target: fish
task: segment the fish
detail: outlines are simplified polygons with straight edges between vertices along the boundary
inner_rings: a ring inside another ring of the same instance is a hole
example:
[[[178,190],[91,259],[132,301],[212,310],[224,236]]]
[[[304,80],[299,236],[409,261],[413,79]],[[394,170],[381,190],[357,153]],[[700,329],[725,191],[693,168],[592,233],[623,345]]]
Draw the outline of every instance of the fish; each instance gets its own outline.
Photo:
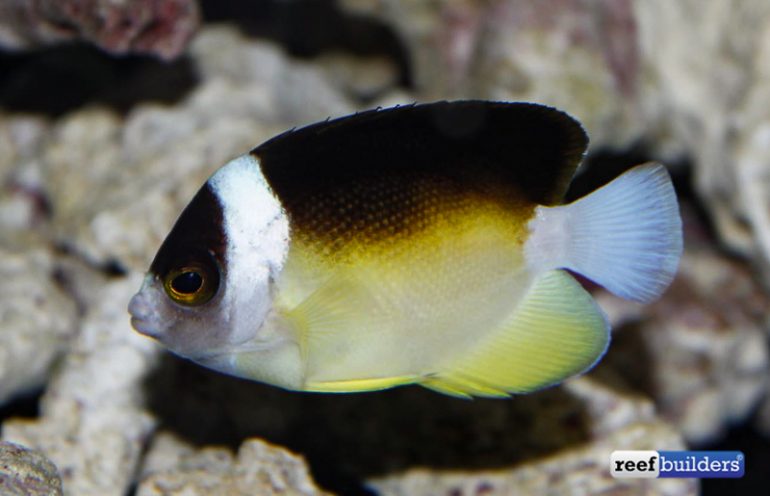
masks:
[[[273,138],[216,170],[185,208],[158,251],[140,289],[129,303],[132,327],[179,355],[217,371],[296,391],[343,393],[373,391],[414,384],[456,397],[505,397],[538,391],[590,370],[603,356],[611,340],[608,319],[576,274],[623,298],[647,304],[660,296],[674,277],[682,251],[682,228],[676,194],[666,167],[655,162],[639,165],[585,196],[565,205],[564,195],[587,150],[588,136],[579,122],[561,110],[535,103],[468,100],[435,102],[374,109],[293,129]]]

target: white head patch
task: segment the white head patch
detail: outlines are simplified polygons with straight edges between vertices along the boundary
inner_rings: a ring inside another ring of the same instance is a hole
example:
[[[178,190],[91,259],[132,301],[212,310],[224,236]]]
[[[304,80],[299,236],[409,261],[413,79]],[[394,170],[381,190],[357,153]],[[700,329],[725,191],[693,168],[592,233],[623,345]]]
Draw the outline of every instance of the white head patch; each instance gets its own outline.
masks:
[[[259,162],[253,155],[247,154],[233,160],[218,170],[209,180],[210,186],[222,205],[224,230],[227,238],[225,293],[222,300],[223,312],[232,330],[230,344],[238,344],[253,338],[269,311],[272,304],[270,290],[272,283],[281,271],[289,249],[289,223],[285,212],[277,198],[273,194],[262,173]]]

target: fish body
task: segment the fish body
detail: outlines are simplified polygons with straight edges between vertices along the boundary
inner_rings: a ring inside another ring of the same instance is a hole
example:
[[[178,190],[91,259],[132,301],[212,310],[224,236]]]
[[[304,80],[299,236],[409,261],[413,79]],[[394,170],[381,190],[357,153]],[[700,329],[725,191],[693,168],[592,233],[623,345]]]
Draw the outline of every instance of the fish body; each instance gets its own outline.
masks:
[[[465,101],[406,106],[365,112],[283,133],[219,169],[191,201],[159,250],[142,287],[128,306],[135,329],[164,343],[173,352],[220,371],[294,390],[333,392],[367,391],[414,383],[451,395],[503,396],[542,388],[589,369],[602,356],[609,342],[609,326],[601,309],[566,269],[582,274],[625,298],[647,302],[658,296],[673,278],[682,249],[681,224],[675,195],[665,168],[656,164],[639,166],[581,200],[562,206],[563,196],[588,144],[580,123],[560,111],[537,104]]]

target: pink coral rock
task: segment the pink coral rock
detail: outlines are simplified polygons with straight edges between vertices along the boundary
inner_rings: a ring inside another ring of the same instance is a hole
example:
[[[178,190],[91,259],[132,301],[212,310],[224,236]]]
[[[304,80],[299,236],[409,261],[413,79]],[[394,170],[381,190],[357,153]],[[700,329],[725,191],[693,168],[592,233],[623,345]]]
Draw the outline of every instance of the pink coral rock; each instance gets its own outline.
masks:
[[[0,0],[0,47],[7,49],[21,49],[71,40],[86,40],[113,54],[139,53],[152,54],[167,60],[177,57],[184,51],[189,40],[198,27],[200,19],[197,3],[193,0],[39,0],[32,1],[16,0]]]

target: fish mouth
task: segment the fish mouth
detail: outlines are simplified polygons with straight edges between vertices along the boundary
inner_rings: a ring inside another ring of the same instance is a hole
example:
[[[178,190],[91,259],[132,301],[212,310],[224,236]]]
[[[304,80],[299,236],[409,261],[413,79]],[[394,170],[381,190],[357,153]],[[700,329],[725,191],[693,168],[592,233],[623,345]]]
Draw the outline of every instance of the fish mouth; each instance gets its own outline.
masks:
[[[133,296],[129,303],[128,311],[131,316],[131,324],[134,329],[141,334],[153,338],[158,339],[160,335],[158,327],[151,317],[152,312],[141,292]]]
[[[135,317],[131,317],[131,325],[137,332],[141,334],[155,339],[159,338],[160,334],[157,330],[156,326],[149,322],[143,319]]]

